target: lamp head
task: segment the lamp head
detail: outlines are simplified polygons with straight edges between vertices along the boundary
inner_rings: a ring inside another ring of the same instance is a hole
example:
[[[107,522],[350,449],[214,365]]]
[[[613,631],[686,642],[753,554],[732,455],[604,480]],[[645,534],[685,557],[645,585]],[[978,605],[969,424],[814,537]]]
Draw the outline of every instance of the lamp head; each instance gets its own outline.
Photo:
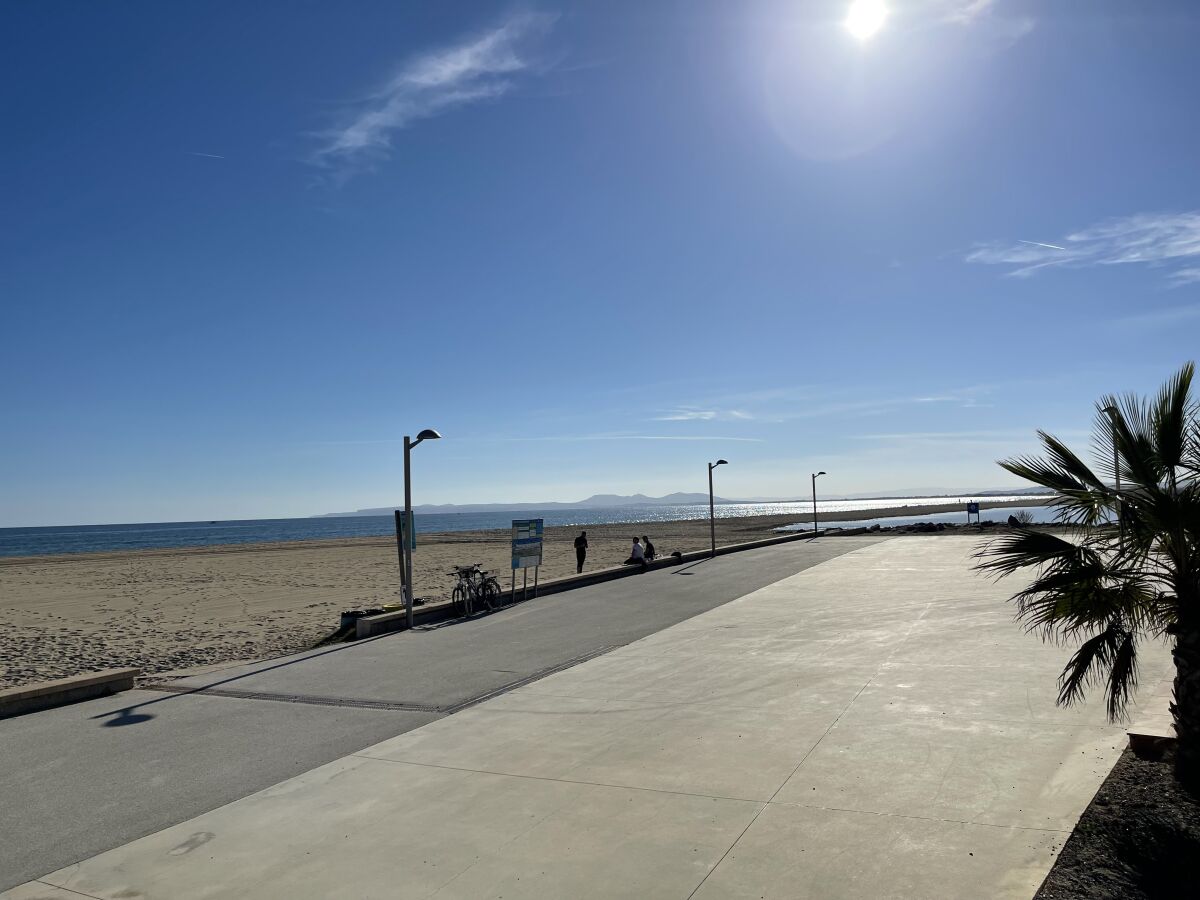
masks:
[[[728,464],[728,461],[724,459],[719,459],[712,465],[714,468],[717,466]]]
[[[410,449],[416,446],[423,441],[427,439],[440,439],[441,435],[436,430],[430,429],[423,429],[418,435],[416,439],[409,442],[407,436],[405,439],[409,448]]]

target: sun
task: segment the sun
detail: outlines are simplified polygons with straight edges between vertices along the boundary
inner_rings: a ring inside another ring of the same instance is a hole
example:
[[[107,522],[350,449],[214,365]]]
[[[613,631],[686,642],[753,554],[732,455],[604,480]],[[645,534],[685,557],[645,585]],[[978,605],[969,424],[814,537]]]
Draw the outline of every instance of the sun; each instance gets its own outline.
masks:
[[[882,0],[854,0],[847,12],[844,25],[851,34],[858,39],[864,41],[870,38],[880,30],[888,15],[888,10]]]

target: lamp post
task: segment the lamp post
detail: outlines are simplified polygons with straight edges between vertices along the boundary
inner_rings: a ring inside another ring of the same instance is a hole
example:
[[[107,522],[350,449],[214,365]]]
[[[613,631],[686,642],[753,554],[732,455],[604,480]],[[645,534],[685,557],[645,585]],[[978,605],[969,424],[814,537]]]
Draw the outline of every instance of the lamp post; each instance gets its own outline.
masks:
[[[827,474],[824,470],[811,475],[812,483],[813,524],[814,534],[814,540],[817,535],[818,520],[815,482],[817,477]]]
[[[1117,497],[1117,515],[1120,533],[1121,544],[1123,545],[1124,535],[1124,523],[1122,515],[1121,480],[1119,465],[1118,436],[1116,420],[1119,410],[1114,405],[1103,408],[1104,413],[1108,414],[1112,433],[1113,455],[1115,482],[1115,489]]]
[[[412,448],[426,440],[440,439],[441,435],[434,429],[423,429],[414,442],[408,435],[404,436],[404,488],[405,496],[404,541],[404,581],[406,625],[410,630],[414,623],[412,575],[412,558],[411,554],[414,526],[412,512],[411,489],[410,456]]]
[[[711,556],[715,558],[715,518],[713,484],[713,469],[721,465],[728,464],[727,460],[719,459],[714,463],[708,463],[708,476],[710,503],[710,538]]]

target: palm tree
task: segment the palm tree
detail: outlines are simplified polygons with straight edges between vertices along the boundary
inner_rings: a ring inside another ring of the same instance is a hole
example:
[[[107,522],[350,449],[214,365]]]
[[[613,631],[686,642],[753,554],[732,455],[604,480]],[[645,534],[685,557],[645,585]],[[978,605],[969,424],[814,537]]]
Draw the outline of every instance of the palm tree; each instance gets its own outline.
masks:
[[[1053,435],[1038,432],[1046,455],[1017,457],[999,462],[1009,472],[1053,491],[1059,533],[1021,527],[989,543],[977,555],[979,569],[1003,577],[1023,569],[1032,569],[1033,583],[1014,595],[1019,620],[1046,639],[1079,644],[1059,678],[1059,705],[1070,705],[1082,699],[1088,687],[1104,690],[1110,722],[1123,718],[1138,677],[1138,649],[1147,639],[1170,638],[1176,671],[1171,709],[1177,737],[1176,776],[1193,794],[1200,797],[1200,411],[1190,392],[1195,365],[1189,362],[1151,399],[1105,396],[1097,405],[1093,450],[1103,462],[1093,469]]]

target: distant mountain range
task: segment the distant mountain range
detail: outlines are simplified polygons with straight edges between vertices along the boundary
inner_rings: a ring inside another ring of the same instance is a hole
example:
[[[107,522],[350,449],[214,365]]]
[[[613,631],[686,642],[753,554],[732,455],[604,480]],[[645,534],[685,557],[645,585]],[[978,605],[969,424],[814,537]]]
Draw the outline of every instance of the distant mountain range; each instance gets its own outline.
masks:
[[[465,504],[424,504],[415,506],[413,511],[421,513],[474,513],[483,512],[558,509],[592,509],[635,506],[684,505],[708,504],[708,494],[678,492],[659,497],[652,497],[642,494],[627,495],[597,494],[581,501],[566,502]],[[853,500],[864,499],[900,499],[914,497],[964,496],[1016,496],[1047,493],[1043,488],[1030,488],[1017,490],[990,490],[971,492],[958,492],[941,489],[924,493],[904,492],[883,492],[837,497],[819,496],[820,500],[841,499]],[[391,515],[395,509],[402,508],[402,503],[394,506],[361,509],[354,511],[321,514],[313,517],[346,517]],[[715,496],[716,504],[802,502],[811,498],[734,500]]]

